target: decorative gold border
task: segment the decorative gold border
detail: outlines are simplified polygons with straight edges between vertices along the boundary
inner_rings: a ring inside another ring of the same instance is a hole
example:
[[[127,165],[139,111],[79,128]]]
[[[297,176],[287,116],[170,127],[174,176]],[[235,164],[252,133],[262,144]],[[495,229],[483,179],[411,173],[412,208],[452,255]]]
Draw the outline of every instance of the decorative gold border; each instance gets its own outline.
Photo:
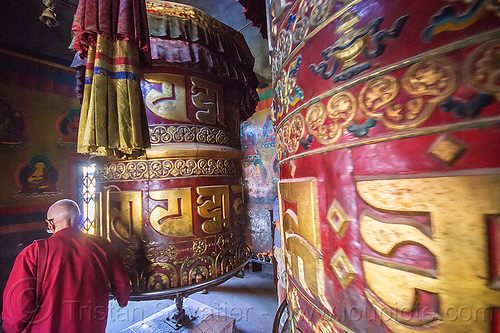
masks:
[[[240,33],[231,27],[221,22],[197,8],[189,5],[173,2],[158,0],[146,0],[146,9],[148,12],[155,11],[150,14],[160,13],[162,15],[177,17],[182,19],[189,18],[204,24],[208,28],[216,29],[218,33],[226,35],[241,35]]]
[[[166,15],[174,16],[184,18],[188,17],[193,19],[197,13],[201,11],[194,7],[189,5],[184,4],[165,1],[150,0],[146,0],[146,9],[156,11]]]
[[[285,158],[278,163],[278,166],[291,161],[297,159],[308,156],[324,153],[331,151],[348,148],[378,143],[415,137],[435,134],[453,131],[457,131],[490,126],[497,124],[500,124],[500,116],[481,119],[443,125],[420,128],[401,133],[392,133],[373,138],[367,138],[352,142],[348,142],[335,145],[322,147],[311,151],[304,152]]]
[[[323,93],[312,98],[300,106],[283,117],[276,126],[276,131],[280,129],[284,123],[296,114],[316,103],[337,93],[374,78],[414,64],[420,61],[435,57],[463,48],[478,44],[500,36],[500,29],[490,31],[486,32],[458,41],[446,45],[411,57],[387,66],[383,67],[376,71],[358,77],[348,82]]]
[[[193,240],[185,241],[177,241],[172,243],[166,244],[159,244],[150,246],[146,248],[146,256],[149,261],[153,263],[163,263],[163,261],[160,261],[156,258],[163,256],[168,256],[167,252],[168,252],[167,248],[172,246],[175,247],[178,252],[193,252],[193,244],[198,241],[202,241],[205,242],[207,248],[217,247],[219,250],[223,250],[229,247],[225,246],[234,238],[233,232],[225,232],[214,235],[210,235],[205,237],[199,237]],[[187,244],[191,246],[183,249],[178,249],[177,246],[185,246]]]
[[[181,124],[151,124],[149,127],[150,138],[153,145],[159,145],[169,143],[196,143],[213,144],[229,146],[235,146],[231,139],[230,133],[222,129],[214,127],[197,125]]]
[[[106,183],[106,182],[125,181],[154,180],[172,179],[179,178],[208,177],[233,176],[237,177],[241,176],[241,164],[239,160],[229,159],[214,159],[194,158],[188,159],[170,158],[164,159],[142,160],[136,160],[104,163],[103,165],[98,166],[97,175],[99,182]]]

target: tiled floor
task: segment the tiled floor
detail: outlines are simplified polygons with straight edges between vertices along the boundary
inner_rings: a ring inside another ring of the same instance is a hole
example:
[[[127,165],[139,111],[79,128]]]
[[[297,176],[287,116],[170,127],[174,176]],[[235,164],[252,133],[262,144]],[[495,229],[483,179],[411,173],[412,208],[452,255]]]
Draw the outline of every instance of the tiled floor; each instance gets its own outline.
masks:
[[[209,289],[207,294],[197,293],[189,297],[218,311],[214,314],[228,315],[236,319],[237,332],[246,333],[270,333],[277,308],[276,290],[274,286],[272,272],[268,270],[270,266],[264,266],[264,270],[260,272],[246,272],[245,278],[232,278],[223,284]],[[107,332],[113,333],[118,332],[132,325],[173,304],[171,300],[157,301],[130,302],[126,308],[119,308],[115,300],[110,303],[108,318]]]

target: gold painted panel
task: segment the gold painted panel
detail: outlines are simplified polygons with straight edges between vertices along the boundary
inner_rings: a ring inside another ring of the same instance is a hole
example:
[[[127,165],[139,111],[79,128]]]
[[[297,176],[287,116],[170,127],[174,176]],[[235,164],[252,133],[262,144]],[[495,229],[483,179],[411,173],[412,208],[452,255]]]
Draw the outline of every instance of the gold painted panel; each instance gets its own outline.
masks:
[[[284,244],[285,262],[287,269],[287,274],[295,279],[310,297],[319,299],[324,306],[332,312],[332,308],[325,296],[325,281],[324,264],[321,251],[321,244],[319,228],[319,223],[317,183],[315,178],[300,178],[302,179],[281,180],[279,184],[280,212],[281,216],[280,220],[282,233],[282,244]],[[296,211],[290,208],[283,212],[284,206],[284,202],[296,203]]]
[[[279,181],[279,192],[281,204],[284,201],[297,204],[297,213],[292,210],[288,210],[282,214],[283,218],[281,221],[285,234],[288,230],[300,235],[316,249],[321,249],[321,245],[319,227],[319,214],[317,204],[318,200],[317,187],[317,183],[315,178],[297,178],[299,179],[283,180]],[[283,212],[281,208],[280,206],[280,212]]]
[[[207,218],[202,225],[202,230],[207,233],[212,234],[221,232],[223,227],[230,228],[231,226],[230,206],[229,195],[229,187],[224,185],[225,186],[199,186],[196,190],[198,195],[197,202],[197,213],[203,218]]]
[[[171,120],[186,122],[190,122],[187,116],[186,103],[185,81],[185,77],[181,75],[158,73],[150,73],[143,76],[148,83],[161,84],[162,90],[151,89],[147,94],[145,98],[145,103],[149,110],[160,117]]]
[[[372,214],[364,213],[360,220],[360,232],[366,244],[374,251],[388,258],[400,247],[406,244],[415,244],[427,248],[436,258],[436,269],[422,269],[393,262],[388,259],[364,257],[363,264],[368,288],[365,292],[368,299],[379,315],[393,332],[416,332],[423,328],[428,332],[490,332],[491,308],[500,306],[500,292],[493,290],[489,280],[489,266],[486,215],[500,214],[500,175],[455,176],[451,175],[447,177],[394,179],[390,180],[366,180],[357,183],[358,193],[367,203],[380,211],[411,215],[430,215],[430,228],[410,219],[384,219]],[[418,290],[436,294],[439,300],[437,312],[428,314],[426,318],[409,318],[401,314],[413,311],[418,301]]]
[[[191,90],[192,94],[192,103],[199,109],[196,113],[196,119],[201,123],[209,125],[215,125],[217,122],[223,125],[225,124],[224,119],[223,107],[224,105],[222,87],[210,81],[192,77],[191,80],[192,86]]]
[[[104,191],[97,194],[98,209],[99,213],[98,220],[98,227],[101,236],[111,240],[111,234],[113,234],[123,241],[129,243],[134,239],[143,240],[143,234],[142,230],[143,220],[142,214],[143,210],[142,195],[142,191],[122,191],[115,186],[104,187]]]
[[[294,278],[297,279],[303,290],[313,297],[322,289],[324,294],[324,279],[324,273],[322,257],[320,252],[313,247],[301,236],[290,232],[286,237],[287,264],[289,271]],[[291,215],[285,215],[285,219],[289,218]]]
[[[193,219],[191,197],[191,187],[186,188],[178,188],[162,190],[149,191],[149,195],[152,200],[159,201],[165,201],[164,205],[156,205],[152,210],[150,216],[150,225],[159,233],[168,237],[185,237],[194,236],[193,229]]]

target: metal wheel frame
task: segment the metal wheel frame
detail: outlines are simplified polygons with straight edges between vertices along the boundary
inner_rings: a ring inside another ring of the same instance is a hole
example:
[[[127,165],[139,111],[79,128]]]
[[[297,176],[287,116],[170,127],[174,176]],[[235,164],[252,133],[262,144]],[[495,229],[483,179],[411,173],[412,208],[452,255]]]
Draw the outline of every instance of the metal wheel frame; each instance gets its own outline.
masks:
[[[129,297],[129,301],[161,300],[164,299],[175,299],[177,295],[181,295],[182,297],[186,297],[194,293],[199,292],[209,287],[221,284],[239,273],[246,265],[250,260],[252,256],[252,253],[249,247],[247,245],[247,257],[236,268],[229,272],[216,278],[199,284],[189,285],[174,288],[156,292],[151,292],[140,294],[133,295],[133,294]]]
[[[283,315],[288,306],[286,297],[285,299],[280,305],[276,313],[273,324],[273,333],[284,333],[283,331],[279,332],[280,326],[280,322]]]

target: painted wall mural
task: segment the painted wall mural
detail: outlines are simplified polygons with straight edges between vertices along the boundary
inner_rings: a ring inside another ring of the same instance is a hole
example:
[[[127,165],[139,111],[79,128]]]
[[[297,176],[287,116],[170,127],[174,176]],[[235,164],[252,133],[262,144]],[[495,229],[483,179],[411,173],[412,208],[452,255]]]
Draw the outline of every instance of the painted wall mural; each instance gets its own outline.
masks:
[[[278,161],[276,155],[276,145],[274,129],[271,118],[270,107],[272,100],[272,89],[264,89],[259,92],[260,101],[255,114],[241,124],[241,140],[242,150],[245,155],[243,162],[243,176],[245,195],[248,206],[248,221],[247,240],[254,253],[267,252],[272,252],[272,234],[271,221],[272,217],[270,211],[277,196],[277,184],[279,176]]]
[[[20,111],[13,108],[10,102],[6,99],[0,97],[0,145],[6,145],[14,147],[23,143],[26,139],[26,124],[25,117]]]
[[[10,53],[3,53],[0,49],[0,60],[4,66],[0,70],[0,155],[4,162],[0,181],[4,190],[0,193],[0,209],[4,207],[23,207],[27,205],[47,205],[64,196],[77,199],[76,184],[76,161],[86,159],[86,157],[78,156],[73,148],[79,116],[79,102],[74,96],[74,71],[59,65],[40,61],[27,57],[20,57]]]
[[[246,197],[249,204],[272,205],[275,197],[277,196],[277,185],[279,173],[276,156],[276,145],[274,129],[268,108],[256,112],[253,116],[241,124],[241,138],[242,150],[245,155],[243,163],[244,179],[247,193]]]

